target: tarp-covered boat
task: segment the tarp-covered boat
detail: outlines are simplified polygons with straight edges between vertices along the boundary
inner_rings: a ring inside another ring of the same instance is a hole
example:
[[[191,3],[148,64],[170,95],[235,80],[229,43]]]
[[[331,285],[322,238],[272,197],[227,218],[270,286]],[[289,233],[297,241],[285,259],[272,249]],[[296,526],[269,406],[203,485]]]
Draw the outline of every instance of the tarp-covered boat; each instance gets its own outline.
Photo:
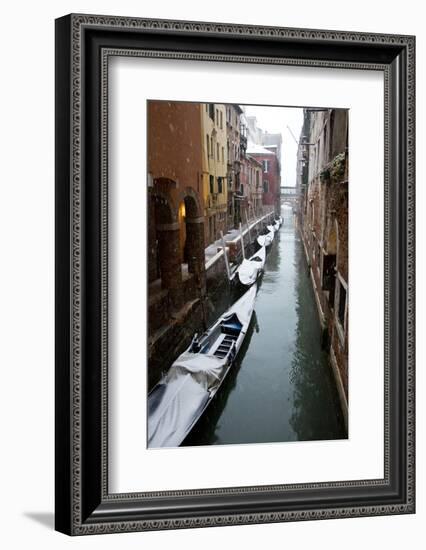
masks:
[[[163,378],[148,395],[148,447],[177,447],[182,443],[210,403],[227,374],[243,342],[252,316],[257,289],[255,284],[199,338],[195,335],[189,348],[178,357]]]
[[[234,278],[242,284],[247,286],[251,286],[257,279],[259,275],[262,271],[264,267],[266,258],[266,249],[263,245],[259,250],[248,259],[244,259],[238,268],[234,276]]]
[[[270,232],[264,235],[259,235],[257,238],[257,242],[261,247],[265,246],[266,247],[270,246],[272,244],[274,237],[274,233],[275,232],[271,231]]]
[[[274,233],[278,231],[280,229],[281,225],[280,219],[276,219],[278,220],[274,220],[274,222],[272,225],[268,225],[267,227],[268,231]]]

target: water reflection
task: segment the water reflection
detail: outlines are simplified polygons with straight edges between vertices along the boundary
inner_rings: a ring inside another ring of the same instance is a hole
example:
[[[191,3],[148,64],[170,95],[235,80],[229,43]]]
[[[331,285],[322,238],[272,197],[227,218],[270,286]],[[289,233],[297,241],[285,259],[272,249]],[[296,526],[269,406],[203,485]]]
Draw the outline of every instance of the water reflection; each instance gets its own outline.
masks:
[[[319,323],[306,321],[310,319],[316,319],[317,314],[314,296],[302,246],[295,246],[294,265],[300,276],[296,279],[295,296],[295,308],[297,320],[295,335],[295,351],[293,355],[289,377],[290,382],[293,388],[293,410],[289,421],[299,440],[330,439],[335,439],[346,437],[343,417],[339,406],[338,397],[331,369],[328,363],[327,353],[321,350],[319,344],[321,336]],[[320,403],[329,404],[319,410]]]

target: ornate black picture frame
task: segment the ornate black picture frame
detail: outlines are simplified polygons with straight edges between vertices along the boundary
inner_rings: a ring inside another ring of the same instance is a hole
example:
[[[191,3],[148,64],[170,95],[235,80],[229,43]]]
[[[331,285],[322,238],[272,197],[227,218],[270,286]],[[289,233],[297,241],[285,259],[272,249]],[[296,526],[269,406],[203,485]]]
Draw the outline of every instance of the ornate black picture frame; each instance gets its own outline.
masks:
[[[69,535],[77,535],[178,528],[410,513],[414,513],[414,321],[415,41],[413,36],[370,34],[336,31],[298,29],[86,15],[68,15],[56,21],[56,422],[56,529]],[[107,353],[107,177],[106,132],[108,119],[107,84],[108,57],[115,55],[139,55],[152,58],[187,59],[359,69],[380,71],[384,73],[385,243],[385,288],[384,479],[289,485],[259,486],[145,493],[113,494],[108,493],[107,464],[107,406],[108,402]]]

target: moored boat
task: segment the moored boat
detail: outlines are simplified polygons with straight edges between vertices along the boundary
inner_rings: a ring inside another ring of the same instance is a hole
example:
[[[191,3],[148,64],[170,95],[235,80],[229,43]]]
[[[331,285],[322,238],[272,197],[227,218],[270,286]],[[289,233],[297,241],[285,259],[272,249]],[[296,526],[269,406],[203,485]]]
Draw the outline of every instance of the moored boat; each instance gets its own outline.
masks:
[[[255,283],[258,277],[263,270],[265,264],[266,256],[266,249],[264,245],[259,250],[248,259],[244,259],[238,268],[233,277],[234,280],[238,280],[241,284],[246,286],[250,286]]]
[[[148,447],[154,448],[163,447],[176,447],[181,444],[201,417],[219,389],[240,350],[252,317],[257,290],[254,284],[250,289],[225,312],[200,338],[195,335],[188,349],[176,359],[166,374],[148,395]]]
[[[257,238],[257,242],[261,247],[266,246],[264,247],[268,247],[272,244],[274,237],[274,233],[275,232],[271,231],[264,235],[259,235]]]
[[[283,219],[280,215],[278,218],[274,220],[274,227],[278,228],[277,229],[277,230],[281,227],[283,222]]]

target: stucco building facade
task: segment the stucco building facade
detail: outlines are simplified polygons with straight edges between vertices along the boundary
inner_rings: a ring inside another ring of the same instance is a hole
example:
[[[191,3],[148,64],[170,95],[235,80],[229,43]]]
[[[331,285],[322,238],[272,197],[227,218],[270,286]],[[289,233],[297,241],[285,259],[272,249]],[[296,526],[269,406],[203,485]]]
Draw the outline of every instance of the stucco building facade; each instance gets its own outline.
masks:
[[[206,244],[210,244],[220,237],[220,231],[226,232],[227,222],[228,198],[227,172],[228,164],[226,108],[224,104],[207,103],[201,105],[201,117],[202,171],[205,226],[205,238]]]
[[[247,141],[246,134],[246,128],[242,119],[243,110],[239,105],[233,104],[226,104],[226,111],[227,149],[227,176],[228,192],[227,225],[227,229],[231,229],[238,226],[240,219],[240,209],[239,194],[240,184],[241,164],[244,159]]]

